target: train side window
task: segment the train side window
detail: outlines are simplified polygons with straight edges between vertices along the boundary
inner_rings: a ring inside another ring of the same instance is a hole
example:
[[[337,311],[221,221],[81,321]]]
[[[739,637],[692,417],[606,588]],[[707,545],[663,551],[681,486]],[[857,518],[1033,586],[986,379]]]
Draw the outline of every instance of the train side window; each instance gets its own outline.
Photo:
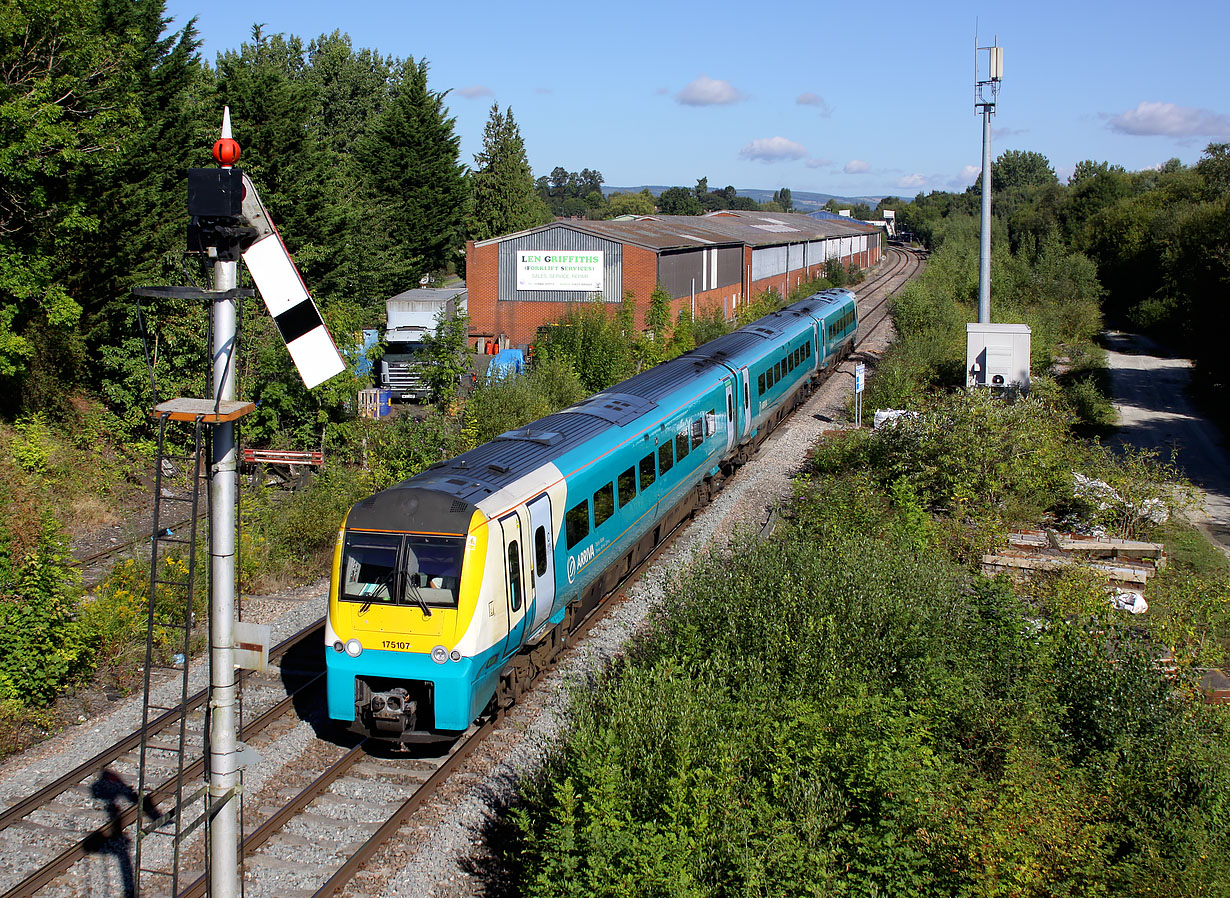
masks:
[[[565,526],[566,532],[567,548],[571,549],[581,540],[589,534],[589,502],[586,500],[579,503],[569,510],[566,516]]]
[[[749,386],[745,381],[744,386],[744,403],[745,407],[751,406],[750,405]]]
[[[764,373],[763,373],[758,376],[758,394],[763,395],[766,389],[766,377]]]
[[[654,453],[652,452],[642,458],[639,464],[639,484],[642,492],[655,482],[656,479]]]
[[[691,428],[691,447],[694,449],[700,446],[703,440],[703,426],[701,418],[697,418],[692,421]]]
[[[716,422],[716,412],[714,409],[710,409],[705,418],[705,437],[707,438],[714,435],[717,431]]]
[[[593,494],[594,512],[594,528],[601,526],[614,513],[614,487],[612,483],[608,483]]]
[[[675,438],[676,456],[681,461],[688,455],[690,448],[689,436],[686,430],[685,431],[676,433]]]
[[[513,611],[519,610],[522,604],[519,544],[516,540],[509,542],[508,551],[508,566],[509,584],[508,582],[510,604]]]
[[[544,526],[539,526],[535,532],[535,559],[538,577],[545,575],[548,560],[547,551],[546,531]]]
[[[636,496],[636,473],[634,467],[630,467],[618,476],[618,494],[620,507],[623,507],[630,503]]]
[[[664,475],[673,467],[674,459],[671,441],[667,440],[658,447],[658,469],[660,475]]]
[[[727,397],[728,411],[727,417],[728,421],[733,421],[734,416],[733,399],[733,393],[728,393]]]

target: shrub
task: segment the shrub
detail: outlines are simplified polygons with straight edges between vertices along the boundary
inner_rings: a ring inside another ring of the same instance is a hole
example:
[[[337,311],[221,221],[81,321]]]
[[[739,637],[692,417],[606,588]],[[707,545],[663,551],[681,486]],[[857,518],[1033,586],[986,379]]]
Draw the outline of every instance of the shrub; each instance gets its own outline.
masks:
[[[6,547],[0,547],[0,699],[35,707],[51,701],[67,685],[89,674],[93,666],[90,635],[75,616],[78,587],[78,573],[68,566],[68,557],[62,535],[54,523],[45,523],[37,547],[18,559],[13,558]]]

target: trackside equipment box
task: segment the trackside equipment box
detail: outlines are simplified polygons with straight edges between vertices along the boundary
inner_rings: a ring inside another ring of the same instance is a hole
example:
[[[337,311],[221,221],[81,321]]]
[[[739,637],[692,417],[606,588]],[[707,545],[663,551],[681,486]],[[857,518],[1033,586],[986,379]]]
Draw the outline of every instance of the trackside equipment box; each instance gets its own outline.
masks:
[[[967,323],[967,388],[971,389],[977,386],[1027,393],[1030,385],[1030,365],[1031,331],[1026,324]]]

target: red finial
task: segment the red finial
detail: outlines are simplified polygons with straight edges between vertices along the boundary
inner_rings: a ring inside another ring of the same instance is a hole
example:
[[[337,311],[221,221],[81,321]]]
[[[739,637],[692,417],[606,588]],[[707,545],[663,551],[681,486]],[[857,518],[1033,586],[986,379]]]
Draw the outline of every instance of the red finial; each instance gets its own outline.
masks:
[[[224,107],[224,112],[220,138],[213,146],[213,155],[216,161],[224,167],[231,167],[240,157],[240,146],[232,137],[229,107]]]
[[[224,166],[231,166],[239,159],[240,153],[240,146],[236,140],[228,137],[217,140],[213,147],[213,156],[217,162]]]

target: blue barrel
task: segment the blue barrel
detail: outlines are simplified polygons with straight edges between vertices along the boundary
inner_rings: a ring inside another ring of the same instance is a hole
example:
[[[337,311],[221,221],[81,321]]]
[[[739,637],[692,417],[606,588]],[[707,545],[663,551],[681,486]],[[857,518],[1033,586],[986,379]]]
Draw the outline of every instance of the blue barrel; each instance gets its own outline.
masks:
[[[388,416],[391,412],[392,394],[392,390],[386,389],[378,390],[376,415],[378,418]]]

